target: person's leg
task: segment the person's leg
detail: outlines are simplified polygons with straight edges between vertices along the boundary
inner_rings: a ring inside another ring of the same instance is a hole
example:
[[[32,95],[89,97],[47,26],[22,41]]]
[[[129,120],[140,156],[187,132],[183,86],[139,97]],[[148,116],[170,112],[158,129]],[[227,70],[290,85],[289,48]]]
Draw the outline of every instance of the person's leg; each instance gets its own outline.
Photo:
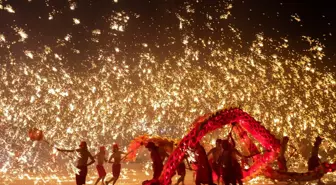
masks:
[[[105,180],[104,182],[105,176],[103,176],[101,180],[102,180],[102,185],[105,185]]]
[[[121,164],[117,164],[114,166],[113,173],[113,185],[115,184],[118,179],[120,175],[121,169]]]
[[[180,175],[180,176],[175,185],[177,185],[182,182],[182,185],[184,185],[184,181],[185,175]]]
[[[76,174],[76,185],[81,185],[80,182],[81,184],[80,180],[81,181],[80,175],[78,174]]]
[[[109,180],[105,181],[105,185],[107,185],[114,180],[114,177],[113,177]]]
[[[101,179],[101,177],[100,177],[96,180],[95,185],[97,185]]]
[[[220,173],[219,169],[216,169],[215,174],[216,172],[217,178],[217,185],[221,184],[220,183]]]
[[[87,173],[87,168],[85,167],[81,167],[83,168],[79,168],[79,174],[76,174],[76,183],[77,185],[81,185],[85,184]]]
[[[82,184],[85,185],[86,184],[86,180],[87,172],[88,171],[86,166],[84,169],[83,167],[83,173],[82,180]]]
[[[115,177],[113,181],[113,184],[111,185],[114,185],[118,179],[118,177]]]

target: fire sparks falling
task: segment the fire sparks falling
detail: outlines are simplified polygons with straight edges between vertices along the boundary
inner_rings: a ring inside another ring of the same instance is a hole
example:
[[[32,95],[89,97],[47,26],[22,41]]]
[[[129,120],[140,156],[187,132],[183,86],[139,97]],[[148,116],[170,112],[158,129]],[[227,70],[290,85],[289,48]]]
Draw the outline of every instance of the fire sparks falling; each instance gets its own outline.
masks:
[[[29,128],[36,127],[44,131],[45,138],[59,147],[76,147],[79,140],[87,140],[92,151],[102,145],[109,145],[121,137],[126,143],[138,135],[145,134],[166,135],[173,138],[180,138],[188,131],[190,123],[198,116],[227,106],[240,106],[260,121],[274,134],[279,137],[286,135],[293,139],[289,142],[299,149],[298,161],[290,161],[292,168],[306,163],[306,154],[313,138],[319,134],[326,138],[322,150],[325,160],[334,160],[336,155],[327,152],[335,151],[336,146],[334,133],[336,120],[335,91],[336,82],[334,74],[319,71],[312,66],[312,61],[324,58],[323,44],[309,37],[303,37],[310,45],[310,49],[303,53],[294,53],[295,57],[284,56],[291,44],[287,38],[274,39],[258,34],[254,42],[247,46],[250,52],[246,54],[237,53],[234,49],[221,45],[221,41],[201,40],[189,32],[194,19],[176,12],[179,28],[183,33],[184,55],[176,55],[165,61],[159,61],[151,51],[141,53],[137,61],[118,60],[113,54],[104,52],[95,60],[100,61],[99,66],[93,61],[85,75],[69,70],[63,62],[67,56],[55,52],[53,47],[45,46],[43,51],[34,51],[28,48],[22,51],[30,62],[21,62],[9,57],[8,62],[1,64],[0,79],[0,127],[3,133],[0,137],[0,169],[2,178],[7,179],[9,175],[39,173],[40,180],[53,178],[45,175],[63,168],[64,164],[71,175],[75,169],[72,160],[57,153],[53,148],[43,143],[32,143],[26,134]],[[92,36],[91,41],[97,43],[101,34],[106,31],[112,38],[121,34],[128,28],[130,17],[139,19],[140,15],[129,15],[123,10],[106,18],[110,30],[91,29]],[[206,28],[212,32],[214,21],[230,19],[232,4],[227,4],[218,18],[207,16]],[[192,46],[195,42],[211,49],[210,58],[199,65],[201,54],[199,50]],[[241,45],[241,31],[229,24],[228,35],[232,34],[237,45]],[[14,26],[14,30],[19,36],[18,42],[27,42],[30,38],[25,30]],[[6,48],[16,43],[8,41],[6,35],[0,33],[0,46]],[[60,45],[71,44],[73,35],[71,32],[58,40]],[[123,47],[117,45],[101,50],[113,50],[117,53],[123,53]],[[3,5],[0,0],[0,7],[10,13],[16,13],[10,5]],[[193,14],[196,10],[186,4],[184,11]],[[83,24],[79,18],[71,18],[76,27]],[[77,9],[77,4],[72,1],[68,3],[71,11]],[[138,44],[145,48],[156,43],[142,43]],[[52,21],[56,15],[53,10],[48,18]],[[297,14],[291,17],[300,23],[301,20]],[[144,172],[148,173],[149,165],[144,165]],[[79,49],[73,48],[73,52],[80,53]],[[270,55],[266,54],[266,50],[274,52]],[[47,58],[53,62],[45,62]]]

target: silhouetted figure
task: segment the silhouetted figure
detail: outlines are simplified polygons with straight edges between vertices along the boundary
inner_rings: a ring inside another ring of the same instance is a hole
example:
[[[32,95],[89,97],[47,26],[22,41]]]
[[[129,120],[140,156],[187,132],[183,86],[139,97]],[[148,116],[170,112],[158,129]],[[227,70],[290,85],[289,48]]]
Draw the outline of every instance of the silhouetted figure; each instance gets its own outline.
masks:
[[[281,147],[279,156],[277,160],[278,160],[278,165],[279,171],[287,172],[288,171],[286,163],[285,152],[287,151],[288,145],[289,137],[285,136],[285,138],[284,136],[281,143]]]
[[[113,177],[108,181],[106,181],[106,185],[113,181],[112,185],[113,184],[114,185],[118,179],[120,175],[121,169],[121,155],[126,153],[119,150],[119,146],[116,144],[114,144],[113,147],[113,153],[110,157],[108,161],[109,163],[113,163],[112,167],[112,173]],[[113,158],[113,162],[112,161]]]
[[[146,146],[146,148],[150,151],[150,155],[153,163],[152,162],[153,175],[153,179],[159,179],[160,176],[162,172],[163,168],[163,161],[161,156],[160,155],[159,148],[152,142],[148,142]]]
[[[184,183],[186,172],[186,166],[184,161],[186,161],[188,165],[189,169],[191,169],[189,162],[187,159],[186,155],[184,158],[179,164],[177,168],[177,173],[180,177],[178,179],[175,185],[179,185],[177,184],[182,183],[182,185],[184,185]]]
[[[159,153],[163,162],[165,161],[165,159],[169,157],[169,154],[167,152],[171,153],[173,151],[174,143],[170,142],[172,143],[166,143],[158,146],[160,147],[158,147]]]
[[[106,151],[104,146],[103,146],[99,148],[101,149],[100,150],[99,153],[94,156],[98,159],[97,160],[98,163],[96,167],[98,173],[98,177],[99,176],[95,183],[95,185],[97,185],[101,179],[103,185],[104,185],[104,179],[106,175],[106,172],[104,166],[103,166],[105,161],[107,161],[105,157]]]
[[[221,139],[217,139],[216,142],[216,147],[213,148],[208,152],[207,156],[212,155],[212,168],[213,170],[216,174],[218,178],[217,180],[217,184],[219,184],[221,176],[220,169],[220,161],[219,159],[221,155],[223,150],[222,145],[222,141]]]
[[[235,147],[235,142],[230,132],[229,136],[231,143],[227,140],[223,140],[222,144],[223,152],[221,157],[221,161],[222,167],[221,166],[222,172],[222,177],[225,185],[231,184],[236,185],[237,182],[241,185],[243,184],[242,181],[243,176],[242,169],[237,159],[237,155],[242,158],[248,158],[252,157],[257,154],[252,155],[248,156],[243,156]]]
[[[318,156],[319,147],[322,142],[322,138],[318,136],[315,141],[314,146],[313,145],[311,156],[308,162],[308,169],[309,171],[313,171],[314,170],[320,166],[321,162]]]
[[[313,171],[317,169],[321,164],[320,158],[318,156],[319,147],[321,144],[323,139],[319,136],[317,136],[315,141],[312,150],[311,156],[308,161],[308,171]],[[318,184],[324,184],[321,180],[320,178],[318,181]]]
[[[236,184],[236,180],[234,176],[235,175],[232,158],[232,149],[230,148],[230,144],[228,140],[223,140],[222,143],[222,147],[223,149],[221,157],[220,155],[221,169],[221,174],[223,181],[225,185],[229,185],[231,183]]]
[[[196,146],[195,150],[197,166],[196,177],[196,185],[206,184],[213,185],[214,185],[212,175],[212,170],[208,160],[206,152],[203,146],[199,143],[197,143]]]
[[[242,177],[243,179],[242,169],[239,162],[238,163],[237,155],[241,157],[242,158],[248,158],[249,156],[246,157],[241,154],[235,147],[236,145],[231,133],[230,131],[229,137],[231,142],[231,144],[229,141],[229,150],[231,150],[230,154],[231,154],[232,165],[234,173],[232,179],[234,185],[235,185],[237,181],[239,185],[242,185]]]
[[[56,148],[58,151],[69,152],[78,152],[79,156],[79,157],[76,168],[77,167],[79,169],[79,173],[77,174],[76,175],[76,183],[77,185],[81,185],[85,184],[87,173],[87,166],[88,166],[94,163],[95,161],[93,157],[89,151],[88,152],[87,143],[84,141],[82,141],[79,146],[81,148],[74,150],[68,150]],[[90,163],[86,163],[88,162],[88,158],[92,159]]]

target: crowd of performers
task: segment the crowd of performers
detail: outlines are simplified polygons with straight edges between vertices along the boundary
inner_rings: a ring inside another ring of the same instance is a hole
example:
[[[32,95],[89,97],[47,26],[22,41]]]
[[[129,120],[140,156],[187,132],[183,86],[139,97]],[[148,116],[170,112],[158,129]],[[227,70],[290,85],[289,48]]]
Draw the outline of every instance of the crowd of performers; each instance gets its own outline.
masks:
[[[244,156],[236,149],[234,140],[230,133],[228,139],[216,139],[216,146],[207,153],[202,145],[198,142],[194,150],[195,159],[192,164],[187,160],[188,156],[186,153],[184,160],[181,161],[177,168],[177,173],[179,176],[176,185],[180,184],[184,185],[184,181],[186,174],[186,168],[185,161],[187,164],[189,169],[195,171],[196,178],[194,179],[196,185],[206,184],[213,185],[215,184],[212,173],[213,171],[218,178],[216,183],[218,184],[222,183],[226,185],[233,184],[233,185],[237,184],[241,185],[243,176],[242,173],[243,169],[237,159],[238,155],[243,161],[253,156]],[[121,169],[121,162],[128,154],[119,150],[118,144],[113,144],[113,152],[108,161],[105,157],[106,151],[105,147],[100,147],[98,154],[92,156],[88,150],[86,142],[82,141],[79,146],[79,149],[71,150],[66,150],[57,148],[57,150],[64,152],[77,152],[79,156],[77,166],[79,173],[76,174],[76,181],[77,185],[81,185],[85,184],[87,174],[89,165],[94,164],[97,159],[97,164],[96,168],[98,173],[98,178],[95,185],[102,181],[102,183],[107,185],[112,182],[113,185],[116,183],[120,175]],[[152,182],[158,181],[163,169],[165,159],[170,156],[167,151],[173,152],[174,144],[163,146],[157,146],[154,142],[149,142],[144,145],[149,150],[152,163],[153,177]],[[308,162],[308,170],[310,171],[314,170],[320,166],[321,162],[318,156],[319,147],[322,141],[322,137],[317,137],[311,152],[311,156]],[[281,150],[277,161],[278,165],[279,171],[283,172],[287,172],[285,153],[288,147],[289,137],[283,137],[281,144]],[[106,172],[103,165],[105,162],[112,163],[112,179],[105,181]],[[209,156],[213,157],[209,161]],[[124,155],[123,158],[120,156]]]
[[[116,144],[113,145],[113,152],[108,160],[106,158],[106,150],[104,146],[100,147],[99,151],[96,155],[92,156],[90,152],[88,150],[86,141],[82,141],[79,146],[79,149],[72,150],[68,150],[62,149],[57,148],[58,151],[67,152],[77,152],[79,156],[76,168],[77,167],[79,171],[76,175],[76,184],[79,185],[84,185],[86,181],[86,178],[88,170],[88,166],[95,163],[95,162],[97,158],[97,165],[96,167],[98,175],[98,179],[96,180],[95,185],[97,185],[102,180],[102,184],[106,184],[107,185],[112,182],[113,185],[115,184],[118,179],[120,175],[121,169],[121,162],[123,158],[120,156],[124,155],[126,156],[127,154],[119,150],[119,146]],[[104,166],[104,162],[112,163],[112,177],[110,180],[104,181],[105,180],[106,172]],[[90,162],[88,163],[89,158]]]

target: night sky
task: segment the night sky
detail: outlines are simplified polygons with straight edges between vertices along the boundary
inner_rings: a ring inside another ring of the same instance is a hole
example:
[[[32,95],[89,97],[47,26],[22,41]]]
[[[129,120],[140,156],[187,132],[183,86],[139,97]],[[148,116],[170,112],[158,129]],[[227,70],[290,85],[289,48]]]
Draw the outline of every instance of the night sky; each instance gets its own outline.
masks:
[[[336,13],[333,9],[332,2],[327,0],[317,1],[290,0],[286,1],[252,0],[243,1],[239,0],[231,1],[199,0],[198,3],[194,2],[171,0],[120,0],[116,3],[112,0],[84,0],[76,2],[76,8],[72,11],[70,7],[74,1],[68,0],[36,0],[6,1],[2,0],[2,6],[10,5],[16,13],[10,13],[4,9],[0,11],[0,34],[4,34],[7,40],[13,42],[10,48],[0,44],[1,63],[7,61],[9,55],[17,60],[27,60],[23,50],[30,50],[38,52],[43,50],[45,46],[49,46],[55,52],[62,55],[64,63],[76,70],[82,70],[88,67],[89,61],[98,59],[99,54],[105,53],[114,54],[117,58],[131,60],[136,59],[139,53],[149,51],[162,61],[183,54],[179,51],[183,50],[182,37],[184,33],[179,28],[179,21],[176,14],[184,15],[182,8],[188,5],[195,8],[195,13],[190,17],[193,21],[186,32],[191,33],[198,39],[220,40],[231,47],[236,48],[237,52],[246,52],[250,43],[256,38],[256,34],[261,33],[276,40],[286,37],[290,40],[290,46],[299,52],[307,48],[307,43],[302,43],[302,36],[309,36],[322,42],[326,47],[326,56],[322,62],[315,62],[320,69],[327,65],[328,70],[335,71],[335,24]],[[116,17],[118,12],[123,12],[129,16],[129,20],[123,32],[114,32],[109,29],[111,17]],[[230,24],[241,31],[241,44],[233,43],[230,37],[225,38]],[[226,10],[222,9],[228,2],[234,6],[230,11],[232,15],[227,19],[217,19]],[[203,56],[200,61],[205,60],[209,55],[211,49],[204,47],[196,43],[194,47],[198,49]],[[27,33],[29,38],[23,42],[15,42],[20,38],[15,31],[16,28],[21,28]],[[206,15],[214,16],[213,30],[209,31],[206,26]],[[96,29],[101,30],[101,34],[95,38],[98,42],[93,42],[91,32]],[[71,34],[71,42],[65,43],[60,42],[67,34]],[[124,52],[116,53],[113,47],[117,47]],[[74,24],[73,18],[79,19],[81,24]],[[148,43],[148,47],[144,48],[141,43]],[[300,21],[294,19],[299,17]]]

